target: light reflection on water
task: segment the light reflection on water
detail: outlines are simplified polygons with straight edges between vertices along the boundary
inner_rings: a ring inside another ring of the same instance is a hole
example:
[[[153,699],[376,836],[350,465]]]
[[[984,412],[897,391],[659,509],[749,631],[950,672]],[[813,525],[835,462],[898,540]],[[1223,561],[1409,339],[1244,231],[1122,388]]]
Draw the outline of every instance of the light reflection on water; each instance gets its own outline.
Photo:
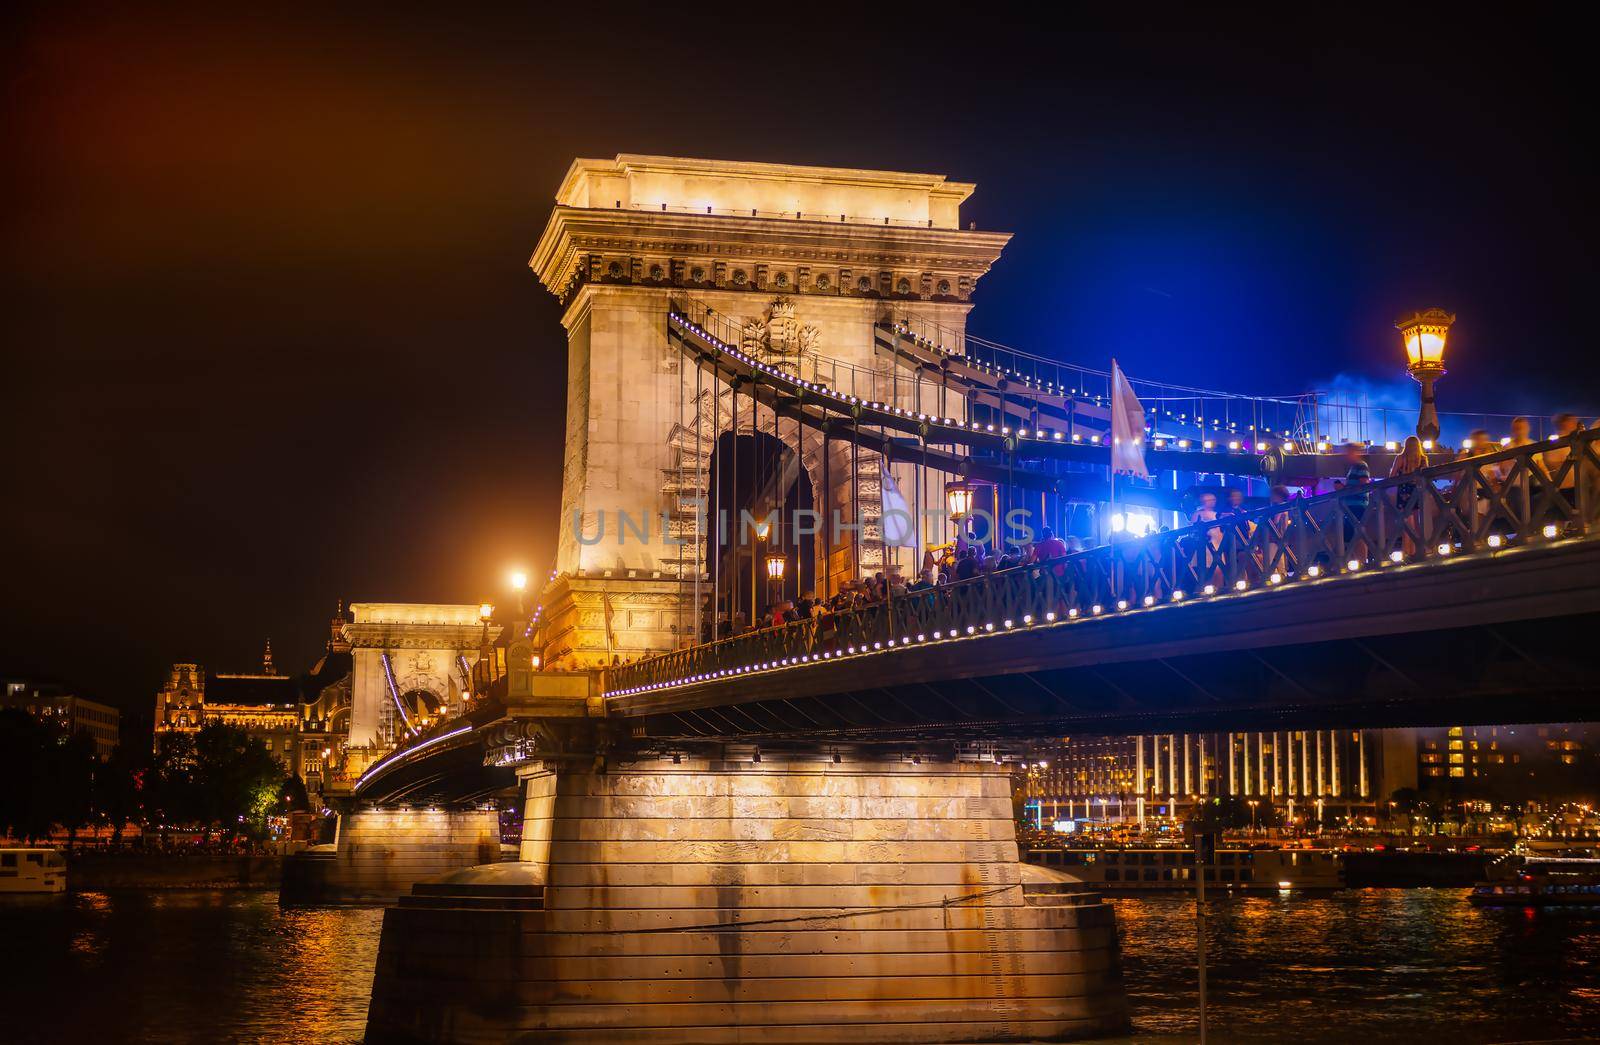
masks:
[[[1600,909],[1493,909],[1472,907],[1460,889],[1368,890],[1312,897],[1237,898],[1211,903],[1208,928],[1208,1008],[1214,1041],[1414,1041],[1447,1031],[1452,1044],[1600,1035]],[[1193,898],[1167,894],[1114,900],[1122,939],[1125,976],[1138,1037],[1193,1036],[1196,1028]]]
[[[7,1041],[356,1042],[361,1039],[382,917],[381,909],[326,908],[279,911],[275,893],[234,891],[186,891],[0,898],[0,912],[6,972],[0,979],[0,1038]]]
[[[1452,1044],[1600,1035],[1600,910],[1495,910],[1470,907],[1462,890],[1355,890],[1323,897],[1233,899],[1213,903],[1209,939],[1212,1031],[1215,1041],[1405,1042],[1448,1032]],[[361,1038],[383,911],[335,908],[280,911],[273,893],[220,891],[73,895],[53,898],[0,898],[0,945],[7,956],[0,974],[0,1039],[10,1041],[357,1042]],[[1177,894],[1115,899],[1137,1041],[1194,1036],[1193,901]]]

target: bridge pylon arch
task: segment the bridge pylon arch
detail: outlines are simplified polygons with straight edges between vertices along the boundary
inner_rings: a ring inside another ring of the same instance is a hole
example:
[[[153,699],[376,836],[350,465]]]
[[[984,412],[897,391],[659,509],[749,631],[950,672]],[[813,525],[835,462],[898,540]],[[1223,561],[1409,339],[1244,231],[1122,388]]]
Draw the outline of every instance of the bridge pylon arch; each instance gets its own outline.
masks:
[[[691,359],[668,334],[668,313],[688,307],[715,317],[751,355],[864,399],[927,412],[941,398],[939,382],[878,348],[876,330],[886,320],[913,323],[960,343],[977,281],[996,261],[1010,234],[962,229],[958,209],[974,187],[935,175],[625,155],[611,160],[575,160],[557,194],[555,207],[529,265],[563,303],[568,342],[567,426],[555,582],[546,592],[545,663],[564,668],[598,668],[677,648],[695,640],[710,578],[695,507],[706,502],[710,448],[723,430],[785,430],[795,425],[726,380],[733,374]],[[822,504],[867,518],[868,533],[825,552],[826,576],[834,582],[914,563],[871,539],[881,501],[877,455],[831,442],[827,469],[821,467],[824,439],[814,432],[798,440]],[[895,476],[902,488],[918,481],[903,463]]]

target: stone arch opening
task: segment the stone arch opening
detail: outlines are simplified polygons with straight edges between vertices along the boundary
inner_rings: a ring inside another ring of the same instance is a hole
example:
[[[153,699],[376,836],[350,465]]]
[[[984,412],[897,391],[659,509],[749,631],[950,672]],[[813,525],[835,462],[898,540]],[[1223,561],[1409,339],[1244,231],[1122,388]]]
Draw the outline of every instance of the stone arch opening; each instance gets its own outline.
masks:
[[[414,721],[419,717],[437,717],[444,701],[431,690],[423,688],[414,688],[402,694],[401,699]]]
[[[815,481],[802,456],[784,440],[760,430],[721,431],[712,449],[709,468],[708,517],[711,521],[701,552],[714,586],[705,603],[707,629],[715,619],[719,632],[737,621],[747,624],[764,616],[770,622],[772,605],[817,590],[817,537],[804,530],[820,530],[819,524],[805,525],[809,512],[819,512]],[[786,557],[783,577],[775,580],[769,577],[765,557],[774,551]],[[758,522],[774,515],[775,523],[764,538],[749,525],[740,525],[745,513]]]

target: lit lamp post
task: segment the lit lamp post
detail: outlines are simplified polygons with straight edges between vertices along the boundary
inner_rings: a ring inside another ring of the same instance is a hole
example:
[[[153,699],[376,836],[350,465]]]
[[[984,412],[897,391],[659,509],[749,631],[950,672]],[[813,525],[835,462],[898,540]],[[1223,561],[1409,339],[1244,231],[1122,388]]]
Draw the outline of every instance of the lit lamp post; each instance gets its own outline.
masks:
[[[750,625],[753,629],[757,623],[757,616],[760,610],[757,593],[758,585],[757,572],[757,565],[759,554],[756,547],[752,545],[751,552],[752,567],[751,572]],[[769,526],[765,520],[756,525],[754,533],[758,542],[766,542],[769,535]]]
[[[964,480],[957,480],[946,483],[945,490],[949,515],[958,526],[972,511],[974,492],[973,485]]]
[[[1449,330],[1456,317],[1440,308],[1432,308],[1399,318],[1395,326],[1401,333],[1407,357],[1407,371],[1421,385],[1421,403],[1416,430],[1417,437],[1426,440],[1438,440],[1440,429],[1435,405],[1434,382],[1446,373],[1442,361]]]
[[[1258,800],[1253,799],[1247,802],[1250,807],[1252,816],[1251,827],[1252,836],[1257,833],[1257,812]]]
[[[779,586],[780,598],[781,600],[782,588],[786,566],[786,557],[782,552],[772,551],[765,556],[765,566],[769,584],[769,597],[771,593],[771,586],[774,582]]]
[[[527,585],[527,576],[525,572],[520,570],[515,570],[510,573],[509,578],[510,585],[517,594],[518,620],[522,619],[525,615],[524,595]]]
[[[484,602],[479,608],[479,616],[482,630],[480,640],[479,660],[474,669],[474,681],[479,689],[480,694],[487,694],[492,680],[490,673],[492,651],[489,644],[488,628],[494,613],[494,605]]]

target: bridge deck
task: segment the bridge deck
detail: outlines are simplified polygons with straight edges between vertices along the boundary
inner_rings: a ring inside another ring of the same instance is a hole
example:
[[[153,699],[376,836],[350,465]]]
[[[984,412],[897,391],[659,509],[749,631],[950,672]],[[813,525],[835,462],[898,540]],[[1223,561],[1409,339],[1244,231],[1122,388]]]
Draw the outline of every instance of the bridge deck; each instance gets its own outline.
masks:
[[[955,680],[1010,679],[1005,685],[973,683],[991,699],[976,702],[1010,720],[1034,720],[1043,710],[1023,715],[1013,706],[1025,696],[1049,693],[1053,724],[1116,710],[1119,702],[1081,702],[1086,680],[1045,685],[1041,673],[1152,661],[1172,667],[1172,658],[1308,644],[1359,646],[1362,639],[1413,634],[1453,635],[1516,622],[1572,619],[1600,611],[1595,524],[1600,511],[1600,433],[1580,433],[1565,439],[1462,460],[1317,498],[1294,501],[906,596],[835,617],[764,630],[642,661],[606,673],[608,707],[613,714],[650,718],[649,729],[709,735],[903,726],[937,721],[942,698],[911,701],[892,687],[947,685]],[[841,695],[830,710],[845,708],[849,693],[866,714],[814,716],[795,705],[796,700]],[[982,718],[969,701],[958,704],[957,719]],[[1182,685],[1178,671],[1168,670],[1166,690]]]
[[[1209,603],[1164,604],[1112,613],[983,631],[941,642],[869,649],[791,670],[777,669],[607,699],[612,714],[644,718],[648,736],[841,738],[1047,736],[1066,730],[1118,732],[1218,723],[1389,725],[1493,716],[1562,717],[1593,709],[1600,698],[1600,654],[1587,639],[1600,629],[1600,541],[1584,541],[1518,549],[1441,564],[1420,564],[1218,596]]]

